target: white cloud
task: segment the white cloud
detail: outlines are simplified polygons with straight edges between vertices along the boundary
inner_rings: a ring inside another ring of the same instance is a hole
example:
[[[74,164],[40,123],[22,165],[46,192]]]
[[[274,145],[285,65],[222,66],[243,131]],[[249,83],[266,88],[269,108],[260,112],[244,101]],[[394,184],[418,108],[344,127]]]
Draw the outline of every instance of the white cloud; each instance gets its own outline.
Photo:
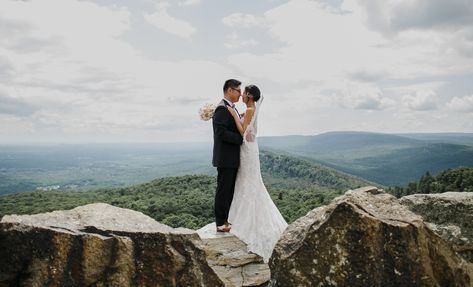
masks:
[[[469,50],[470,44],[466,39],[473,39],[468,28],[462,28],[446,30],[438,29],[406,29],[393,33],[386,33],[365,25],[366,9],[356,1],[345,1],[340,10],[330,8],[314,1],[291,1],[265,13],[264,20],[271,34],[282,43],[282,47],[262,53],[235,53],[229,57],[229,63],[243,71],[248,78],[260,81],[266,81],[287,87],[287,94],[292,98],[294,90],[301,87],[309,87],[313,91],[306,93],[306,102],[315,101],[327,109],[327,117],[344,117],[346,121],[357,121],[365,116],[365,126],[380,131],[432,131],[432,123],[426,118],[413,124],[411,119],[405,114],[430,114],[433,110],[438,111],[440,104],[447,96],[445,90],[449,83],[445,78],[452,75],[468,74],[473,72],[473,55]],[[434,126],[446,130],[465,129],[471,125],[459,124],[465,120],[457,118],[456,123],[443,119],[435,122]],[[308,122],[306,115],[311,113],[312,105],[307,104],[297,109],[298,120]],[[326,125],[325,129],[350,128],[349,124],[341,123]],[[371,118],[365,115],[374,111],[380,118]],[[397,112],[404,114],[399,118],[393,118],[390,113]],[[442,93],[443,100],[437,94],[440,88],[444,89]],[[274,124],[277,119],[270,119]],[[317,111],[320,115],[326,112]]]
[[[289,2],[265,13],[265,20],[268,25],[270,34],[285,44],[282,48],[260,55],[247,53],[241,54],[235,54],[229,57],[229,61],[236,66],[249,68],[255,73],[249,77],[262,77],[288,83],[296,83],[302,81],[326,80],[335,77],[340,77],[357,70],[375,70],[384,71],[386,65],[396,66],[386,62],[393,60],[396,55],[388,55],[396,53],[394,49],[384,48],[377,48],[384,44],[385,40],[378,34],[367,29],[360,23],[356,15],[335,14],[329,11],[322,5],[314,1],[301,0]]]
[[[185,39],[190,39],[192,35],[196,33],[196,28],[189,23],[183,20],[173,17],[168,13],[167,9],[167,5],[161,3],[155,6],[157,10],[151,14],[145,13],[144,18],[146,21],[159,29]]]
[[[179,0],[179,6],[191,6],[196,5],[201,3],[201,0]]]
[[[384,95],[380,88],[376,85],[367,83],[360,83],[347,81],[345,82],[340,82],[339,85],[341,88],[335,90],[333,96],[335,100],[335,103],[345,108],[349,108],[357,110],[383,110],[394,106],[395,102]],[[327,86],[330,87],[331,85]]]
[[[407,84],[390,86],[383,89],[385,90],[398,95],[414,94],[419,91],[437,91],[442,88],[446,86],[447,82],[443,81],[433,81],[427,82],[419,81],[419,82],[412,84],[411,83]]]
[[[374,1],[344,0],[341,7],[308,0],[288,1],[274,8],[281,2],[266,1],[257,7],[242,1],[240,12],[222,18],[229,10],[209,1],[125,1],[123,6],[99,4],[93,1],[61,0],[0,1],[0,86],[3,109],[0,113],[0,138],[80,140],[121,140],[126,136],[139,141],[171,141],[191,139],[212,139],[208,122],[199,121],[197,112],[202,103],[218,101],[224,79],[233,78],[259,85],[266,98],[260,124],[262,134],[311,134],[328,130],[417,131],[471,131],[470,97],[452,97],[460,93],[470,95],[472,87],[467,79],[473,72],[473,27],[462,11],[455,19],[440,18],[435,24],[428,24],[439,11],[430,7],[421,22],[401,18],[403,14],[380,7]],[[377,12],[397,17],[380,29],[375,29],[369,21]],[[216,8],[210,13],[195,13],[192,19],[206,33],[200,33],[185,20],[193,9],[205,12],[207,8]],[[412,0],[417,10],[418,4],[427,2]],[[261,14],[264,4],[268,12]]]
[[[259,42],[253,39],[240,39],[240,38],[236,32],[234,32],[228,35],[227,34],[224,45],[227,48],[232,49],[245,48],[249,47],[256,46],[260,43]]]
[[[459,26],[473,24],[473,9],[470,0],[457,0],[453,1],[433,0],[389,0],[381,2],[374,0],[351,0],[345,2],[345,6],[352,8],[360,4],[364,11],[368,23],[372,29],[380,30],[389,34],[411,29],[435,29],[439,28],[448,29],[454,29]]]
[[[381,80],[386,77],[386,76],[385,72],[381,71],[376,71],[367,67],[365,67],[348,73],[351,78],[351,79],[362,82],[375,82]]]
[[[359,16],[361,22],[366,23],[369,29],[380,32],[388,40],[387,45],[394,48],[398,48],[401,53],[407,56],[409,51],[411,52],[405,70],[409,71],[411,66],[420,67],[407,75],[411,77],[415,76],[444,75],[463,73],[472,71],[473,62],[473,6],[470,0],[445,1],[439,0],[390,0],[381,2],[374,0],[344,0],[342,7]]]
[[[448,102],[447,107],[455,111],[470,113],[472,113],[473,111],[473,95],[469,95],[471,96],[457,97],[452,98],[450,102]]]
[[[12,44],[0,47],[0,68],[5,67],[5,77],[0,77],[0,88],[4,92],[0,100],[3,105],[0,112],[4,120],[7,115],[9,121],[13,121],[12,116],[31,116],[22,124],[15,122],[23,133],[14,131],[16,138],[27,140],[31,138],[41,139],[88,140],[119,140],[125,135],[135,135],[137,140],[165,141],[185,139],[185,132],[206,134],[206,128],[199,123],[197,113],[200,103],[216,101],[221,94],[221,86],[225,79],[234,75],[233,71],[213,62],[196,60],[178,61],[161,61],[145,58],[141,52],[120,37],[130,30],[130,12],[124,8],[107,8],[88,2],[69,0],[49,0],[40,2],[34,1],[26,2],[20,1],[2,2],[0,12],[0,23],[8,23],[9,15],[16,15],[12,24],[16,32],[0,40]],[[20,42],[26,45],[36,39],[41,39],[48,43],[34,50],[19,50],[14,48]],[[53,7],[62,13],[49,13]],[[10,29],[4,25],[0,29]]]
[[[356,109],[367,110],[379,110],[383,109],[387,106],[388,106],[392,103],[389,99],[385,98],[382,98],[380,94],[368,94],[366,95],[362,95],[354,98],[354,108]]]
[[[418,91],[414,94],[409,95],[405,95],[403,98],[404,103],[409,109],[417,111],[426,111],[433,110],[437,109],[437,96],[435,92],[431,90],[421,90],[423,91]]]
[[[327,80],[334,77],[339,77],[374,81],[392,79],[410,80],[429,77],[439,77],[448,75],[473,72],[473,57],[469,57],[469,49],[473,44],[466,35],[468,30],[445,31],[441,30],[407,30],[394,37],[387,38],[381,33],[364,25],[365,9],[357,1],[345,0],[342,14],[315,1],[301,0],[291,1],[265,13],[264,20],[271,34],[283,43],[283,47],[258,54],[246,53],[234,54],[229,57],[229,62],[242,69],[251,66],[249,77],[260,77],[288,83],[297,83],[301,81]]]
[[[223,24],[229,27],[238,28],[243,28],[260,27],[265,25],[265,21],[264,18],[258,17],[254,15],[250,14],[234,13],[232,14],[227,16],[222,19]]]
[[[26,101],[22,99],[15,98],[7,95],[4,92],[0,91],[0,114],[4,114],[11,115],[17,117],[31,116],[36,110],[36,107],[30,104]]]

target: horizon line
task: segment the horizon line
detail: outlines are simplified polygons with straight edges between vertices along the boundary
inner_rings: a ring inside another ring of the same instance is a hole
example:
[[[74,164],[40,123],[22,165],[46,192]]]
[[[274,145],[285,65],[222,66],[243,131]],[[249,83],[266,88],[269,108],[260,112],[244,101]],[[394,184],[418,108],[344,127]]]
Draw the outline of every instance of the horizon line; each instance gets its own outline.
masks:
[[[43,141],[31,142],[21,141],[1,142],[0,140],[0,145],[72,145],[80,145],[95,144],[100,145],[115,144],[113,145],[121,144],[125,145],[130,144],[144,144],[148,145],[157,144],[162,145],[185,144],[205,144],[212,143],[212,139],[208,140],[177,141],[105,141],[97,141],[95,142],[91,141],[87,142],[83,141],[70,141],[66,142],[54,141]],[[429,135],[460,135],[473,136],[473,132],[388,132],[361,131],[345,130],[341,130],[339,131],[332,131],[324,132],[316,134],[299,134],[277,135],[267,135],[257,136],[257,138],[287,137],[292,137],[297,136],[304,137],[308,137],[332,133],[367,133],[374,134],[397,135],[410,135],[414,134]]]

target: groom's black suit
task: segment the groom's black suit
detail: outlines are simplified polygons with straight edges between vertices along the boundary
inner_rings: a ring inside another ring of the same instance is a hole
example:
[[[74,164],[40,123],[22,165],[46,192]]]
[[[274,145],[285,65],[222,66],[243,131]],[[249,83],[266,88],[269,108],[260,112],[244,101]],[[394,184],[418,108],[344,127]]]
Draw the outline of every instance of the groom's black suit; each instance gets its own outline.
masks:
[[[240,161],[240,149],[243,139],[238,130],[233,117],[227,109],[230,104],[223,99],[215,110],[213,117],[214,146],[213,149],[213,166],[217,167],[218,174],[217,181],[217,188],[215,198],[214,209],[217,227],[223,225],[228,218],[228,214],[233,197],[236,177]]]

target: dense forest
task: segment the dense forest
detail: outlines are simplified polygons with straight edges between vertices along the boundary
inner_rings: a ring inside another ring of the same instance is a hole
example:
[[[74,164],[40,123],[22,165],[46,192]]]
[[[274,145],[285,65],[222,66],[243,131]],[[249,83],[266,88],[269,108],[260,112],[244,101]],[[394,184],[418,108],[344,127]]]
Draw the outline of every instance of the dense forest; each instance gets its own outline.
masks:
[[[94,202],[104,202],[112,205],[135,210],[145,213],[158,221],[174,227],[180,226],[195,229],[213,221],[213,204],[216,185],[215,177],[204,175],[188,175],[190,176],[172,177],[155,180],[147,183],[125,188],[103,189],[88,192],[52,191],[40,191],[19,193],[2,196],[0,203],[0,215],[11,214],[30,214],[63,209],[67,209]],[[291,222],[318,206],[326,204],[332,199],[343,192],[342,190],[334,190],[323,188],[286,189],[272,186],[267,187],[274,201],[287,221]]]
[[[405,187],[399,187],[389,188],[388,191],[397,197],[401,197],[406,195],[420,193],[440,193],[450,191],[469,192],[473,192],[473,167],[460,167],[445,170],[433,177],[428,171],[422,176],[418,182],[411,182]]]
[[[70,209],[78,206],[96,202],[103,202],[116,206],[136,210],[148,215],[158,221],[173,227],[184,227],[196,229],[214,221],[213,206],[216,184],[216,177],[202,174],[161,178],[142,184],[118,188],[107,188],[88,191],[44,190],[18,193],[0,196],[0,217],[6,214],[32,214],[64,209]],[[304,159],[268,152],[261,152],[261,168],[265,184],[273,200],[289,224],[316,207],[328,204],[334,197],[343,194],[346,190],[373,184],[363,180],[314,163]],[[410,183],[405,187],[388,188],[387,191],[398,197],[414,193],[432,193],[448,191],[473,191],[473,168],[461,167],[440,172],[436,177],[427,173],[417,182]]]
[[[99,189],[85,192],[56,190],[44,191],[25,192],[1,196],[0,205],[0,216],[7,214],[31,214],[62,209],[67,209],[94,202],[103,202],[122,207],[140,211],[152,217],[158,221],[174,227],[180,226],[195,229],[214,221],[213,212],[213,206],[216,184],[215,176],[201,175],[187,175],[189,176],[169,177],[154,180],[147,183],[120,188]],[[298,158],[267,152],[261,152],[261,167],[265,184],[274,201],[287,221],[292,222],[314,208],[328,203],[335,197],[348,189],[359,187],[370,183],[358,178]]]

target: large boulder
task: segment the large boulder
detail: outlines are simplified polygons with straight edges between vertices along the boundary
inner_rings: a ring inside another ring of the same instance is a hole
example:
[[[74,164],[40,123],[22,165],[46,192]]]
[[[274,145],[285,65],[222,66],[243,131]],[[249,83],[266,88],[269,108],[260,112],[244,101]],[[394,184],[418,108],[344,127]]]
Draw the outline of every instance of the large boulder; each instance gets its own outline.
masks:
[[[447,192],[436,194],[416,194],[403,197],[400,199],[400,203],[406,206],[412,211],[422,216],[431,229],[450,242],[458,253],[464,258],[473,263],[473,192]]]
[[[367,187],[347,192],[327,206],[317,208],[288,226],[276,246],[269,263],[271,271],[271,286],[473,286],[473,265],[457,255],[450,244],[434,232],[423,222],[422,217],[412,212],[400,204],[396,198],[374,187]]]
[[[0,224],[0,286],[215,286],[225,286],[208,264],[202,241],[193,230],[175,229],[157,222],[141,213],[104,204],[91,204],[66,211],[58,211],[38,215],[4,216]]]

